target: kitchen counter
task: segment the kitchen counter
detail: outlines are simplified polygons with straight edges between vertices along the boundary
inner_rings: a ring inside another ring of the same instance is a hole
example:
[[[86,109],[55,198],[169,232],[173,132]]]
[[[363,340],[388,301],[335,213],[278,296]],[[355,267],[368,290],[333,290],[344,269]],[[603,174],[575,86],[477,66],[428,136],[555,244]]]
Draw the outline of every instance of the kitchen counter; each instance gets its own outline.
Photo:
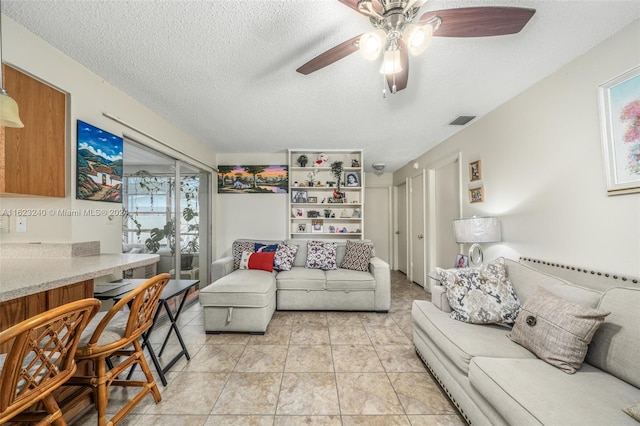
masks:
[[[149,265],[159,261],[159,254],[100,254],[91,256],[75,257],[0,257],[0,302],[6,301],[62,287],[69,284],[92,279],[129,269]]]

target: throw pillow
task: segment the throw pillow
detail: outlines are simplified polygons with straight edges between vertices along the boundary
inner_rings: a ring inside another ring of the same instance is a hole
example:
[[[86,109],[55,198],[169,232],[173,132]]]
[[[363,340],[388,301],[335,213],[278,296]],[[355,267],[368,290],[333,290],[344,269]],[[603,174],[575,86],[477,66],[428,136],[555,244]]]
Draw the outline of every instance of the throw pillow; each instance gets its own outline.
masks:
[[[629,415],[637,421],[640,422],[640,400],[633,405],[628,407],[623,408],[624,412]]]
[[[279,244],[274,257],[274,269],[281,271],[286,271],[291,270],[298,250],[299,245],[293,245]]]
[[[372,256],[372,252],[373,248],[371,244],[368,243],[358,242],[347,240],[345,255],[340,266],[341,268],[367,272],[369,267],[369,262]]]
[[[541,359],[569,374],[575,373],[580,367],[587,353],[588,345],[598,328],[609,313],[601,310],[573,303],[538,287],[529,297],[523,305],[510,334],[510,339],[531,351]]]
[[[436,268],[442,284],[446,289],[446,295],[452,310],[450,316],[454,319],[465,322],[480,324],[500,323],[513,324],[518,314],[520,304],[514,289],[507,277],[503,258],[499,258],[494,261],[480,267],[455,269],[446,269]]]
[[[337,269],[336,259],[337,251],[337,244],[333,243],[317,241],[308,241],[308,250],[305,268],[328,270]]]
[[[273,271],[273,264],[275,252],[267,252],[259,253],[243,252],[241,260],[239,265],[239,269],[260,270],[271,272]]]
[[[278,244],[272,244],[266,245],[268,244],[255,243],[254,250],[254,252],[276,252],[277,248],[278,248]]]
[[[248,252],[250,253],[254,251],[254,242],[238,241],[234,241],[232,245],[232,255],[234,259],[234,270],[239,269],[240,262],[242,258],[243,252]]]

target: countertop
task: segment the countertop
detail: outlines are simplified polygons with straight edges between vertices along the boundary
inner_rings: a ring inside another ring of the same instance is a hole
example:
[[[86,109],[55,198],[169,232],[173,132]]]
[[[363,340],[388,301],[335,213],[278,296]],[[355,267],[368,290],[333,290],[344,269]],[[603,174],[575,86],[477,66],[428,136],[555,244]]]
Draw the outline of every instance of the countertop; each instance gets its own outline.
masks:
[[[159,254],[100,254],[91,256],[75,257],[8,257],[0,258],[0,302],[17,298],[61,287],[81,281],[92,279],[129,269],[152,264],[159,261]]]

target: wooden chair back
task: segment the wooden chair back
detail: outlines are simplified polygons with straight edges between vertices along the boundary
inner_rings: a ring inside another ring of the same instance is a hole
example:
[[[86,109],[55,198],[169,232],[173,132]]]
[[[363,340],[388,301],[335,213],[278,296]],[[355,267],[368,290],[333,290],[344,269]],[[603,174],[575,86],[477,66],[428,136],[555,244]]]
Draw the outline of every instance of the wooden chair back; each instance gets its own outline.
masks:
[[[0,374],[0,424],[14,417],[44,398],[70,378],[76,372],[76,365],[74,361],[75,352],[82,332],[99,309],[101,301],[91,298],[69,303],[50,310],[21,322],[0,333],[0,344],[8,343],[10,348],[4,359]]]

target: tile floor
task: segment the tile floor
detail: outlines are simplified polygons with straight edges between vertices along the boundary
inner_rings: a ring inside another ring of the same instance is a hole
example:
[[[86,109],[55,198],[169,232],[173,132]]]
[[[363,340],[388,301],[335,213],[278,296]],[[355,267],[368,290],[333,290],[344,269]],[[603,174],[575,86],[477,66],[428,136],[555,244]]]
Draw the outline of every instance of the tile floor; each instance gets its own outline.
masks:
[[[197,302],[183,312],[180,319],[181,332],[191,356],[191,360],[181,359],[167,375],[168,385],[164,388],[157,379],[163,400],[156,405],[148,395],[121,424],[126,425],[316,425],[465,425],[463,421],[416,354],[412,344],[411,302],[415,299],[427,299],[430,295],[399,272],[392,272],[391,308],[388,314],[348,312],[275,312],[265,335],[233,334],[208,335],[203,332],[202,310]],[[120,406],[129,396],[126,390],[115,388],[110,393],[109,412]],[[73,424],[79,425],[96,425],[96,416],[91,410]],[[160,344],[167,329],[166,325],[155,330],[151,340]],[[178,350],[176,338],[167,351]]]

